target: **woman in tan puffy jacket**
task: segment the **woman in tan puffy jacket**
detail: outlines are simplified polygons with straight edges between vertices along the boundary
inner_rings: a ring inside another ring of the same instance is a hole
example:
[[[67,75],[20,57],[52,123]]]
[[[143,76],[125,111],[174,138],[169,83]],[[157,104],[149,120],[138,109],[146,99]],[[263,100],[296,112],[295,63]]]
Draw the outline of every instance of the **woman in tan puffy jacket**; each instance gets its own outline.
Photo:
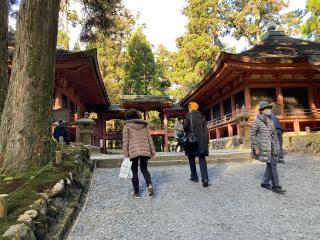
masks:
[[[132,174],[133,172],[132,182],[134,190],[131,195],[136,198],[140,198],[139,186],[138,169],[138,163],[140,159],[140,169],[145,179],[148,188],[149,196],[153,196],[154,192],[149,171],[148,172],[147,166],[148,160],[155,157],[155,149],[154,145],[148,126],[148,122],[140,119],[140,115],[138,111],[134,109],[131,109],[126,112],[125,117],[125,124],[123,130],[123,152],[126,157],[129,157],[132,162]]]

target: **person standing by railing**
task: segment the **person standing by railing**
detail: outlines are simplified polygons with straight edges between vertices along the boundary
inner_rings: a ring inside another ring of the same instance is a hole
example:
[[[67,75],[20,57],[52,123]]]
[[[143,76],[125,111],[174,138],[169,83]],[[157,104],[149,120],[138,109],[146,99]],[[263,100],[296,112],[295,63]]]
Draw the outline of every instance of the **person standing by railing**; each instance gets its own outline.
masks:
[[[183,118],[181,117],[179,117],[176,121],[174,125],[174,137],[177,142],[176,147],[175,145],[175,150],[176,152],[179,146],[180,146],[180,152],[184,151],[183,150],[182,143],[182,139],[184,135],[183,122]]]
[[[286,193],[279,184],[277,169],[278,156],[279,152],[279,146],[277,134],[276,130],[271,119],[271,110],[272,106],[267,102],[261,102],[259,108],[259,112],[257,116],[252,125],[251,132],[251,150],[252,148],[251,157],[262,162],[266,162],[267,164],[262,183],[260,187],[272,190],[277,193],[281,194]],[[269,185],[270,180],[273,186]]]

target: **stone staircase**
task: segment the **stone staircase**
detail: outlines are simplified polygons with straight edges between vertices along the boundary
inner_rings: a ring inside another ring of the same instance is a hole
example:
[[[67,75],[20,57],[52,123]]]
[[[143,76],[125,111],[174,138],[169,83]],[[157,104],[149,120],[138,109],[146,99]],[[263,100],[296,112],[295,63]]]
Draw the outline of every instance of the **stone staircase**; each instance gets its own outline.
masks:
[[[210,152],[209,156],[207,158],[207,163],[214,163],[231,162],[248,161],[250,158],[250,152],[247,150],[215,150]],[[161,152],[156,154],[156,159],[150,161],[149,164],[152,166],[162,166],[175,165],[188,164],[188,160],[184,153],[170,153],[172,152],[165,153]],[[115,168],[120,167],[124,157],[124,155],[120,154],[116,155],[100,154],[92,153],[91,159],[96,162],[96,168]]]

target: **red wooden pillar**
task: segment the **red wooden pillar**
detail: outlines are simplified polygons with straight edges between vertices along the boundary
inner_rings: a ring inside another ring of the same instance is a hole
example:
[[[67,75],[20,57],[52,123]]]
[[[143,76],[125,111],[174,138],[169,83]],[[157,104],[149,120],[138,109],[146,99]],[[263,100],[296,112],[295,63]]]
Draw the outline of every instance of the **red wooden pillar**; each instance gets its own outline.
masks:
[[[299,121],[294,121],[294,131],[295,133],[299,133],[300,131]]]
[[[220,130],[219,128],[216,128],[216,139],[219,139],[221,137]]]
[[[62,94],[60,89],[58,87],[55,92],[55,93],[54,107],[53,108],[54,110],[62,108]]]
[[[284,100],[282,92],[282,89],[280,85],[277,85],[276,88],[276,96],[277,104],[282,105],[284,105]]]
[[[233,129],[232,125],[228,124],[227,128],[228,126],[228,137],[232,137],[233,135]]]
[[[248,110],[252,109],[251,108],[251,102],[250,91],[250,87],[249,89],[247,82],[244,88],[245,102],[245,108]]]
[[[240,130],[241,132],[240,124],[238,122],[236,126],[237,126],[237,136],[240,136]]]
[[[164,127],[164,133],[165,131],[164,139],[165,137],[164,142],[165,140],[164,145],[165,143],[164,150],[166,152],[168,152],[168,128],[167,124],[168,126],[168,121],[166,113],[164,113],[164,121],[163,119]]]
[[[316,106],[315,102],[314,93],[313,87],[311,84],[308,88],[308,99],[310,111],[314,113],[316,112]]]

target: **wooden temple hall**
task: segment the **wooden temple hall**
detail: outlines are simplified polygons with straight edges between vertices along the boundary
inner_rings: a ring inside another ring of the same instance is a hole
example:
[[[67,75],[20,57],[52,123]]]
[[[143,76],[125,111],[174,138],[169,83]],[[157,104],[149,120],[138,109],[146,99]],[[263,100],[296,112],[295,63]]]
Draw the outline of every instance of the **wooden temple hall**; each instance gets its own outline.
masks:
[[[125,111],[128,109],[137,109],[141,114],[143,119],[149,120],[149,114],[154,114],[157,121],[149,124],[151,135],[154,137],[158,136],[161,140],[161,146],[157,150],[169,151],[169,138],[173,138],[174,135],[173,130],[173,123],[172,119],[180,117],[180,116],[185,117],[187,113],[187,110],[179,105],[174,103],[170,97],[166,95],[155,96],[145,95],[126,95],[120,100],[120,104],[116,105],[110,105],[106,107],[101,115],[107,122],[107,131],[105,135],[105,140],[107,140],[107,148],[116,148],[115,143],[119,143],[122,138],[122,127],[123,122],[111,121],[111,124],[108,124],[108,120],[116,120],[114,119],[122,120],[124,119]],[[121,146],[121,143],[117,145]]]
[[[173,137],[172,119],[186,115],[188,102],[193,101],[198,102],[207,122],[210,135],[210,140],[243,135],[243,122],[239,121],[239,116],[245,115],[248,122],[252,120],[257,112],[257,107],[260,101],[274,102],[285,132],[294,132],[298,133],[305,130],[307,126],[314,130],[320,129],[320,43],[288,37],[281,31],[269,30],[262,42],[251,49],[238,54],[222,52],[210,73],[201,81],[177,105],[167,96],[124,96],[118,105],[111,104],[98,67],[97,53],[95,49],[78,52],[57,50],[54,85],[54,93],[52,101],[54,112],[52,120],[53,126],[57,119],[63,119],[69,130],[71,142],[83,142],[82,132],[90,133],[85,142],[104,152],[109,148],[117,147],[115,143],[119,142],[121,148],[122,130],[125,109],[135,108],[141,112],[144,119],[148,120],[149,114],[157,114],[155,125],[150,125],[151,132],[154,137],[160,139],[162,151],[169,151],[169,139]],[[89,112],[91,121],[96,123],[82,129],[76,122],[83,118],[85,112]],[[8,53],[9,54],[8,67],[10,71],[14,45],[14,34],[10,34]]]
[[[95,49],[79,52],[57,51],[54,88],[53,105],[54,112],[53,119],[53,123],[59,119],[63,119],[68,127],[71,142],[83,142],[81,138],[81,128],[76,122],[81,118],[85,112],[89,112],[89,116],[96,123],[88,127],[90,130],[90,140],[85,142],[97,148],[106,153],[106,149],[121,148],[122,132],[123,121],[126,109],[134,108],[141,112],[143,118],[148,121],[149,111],[155,111],[159,120],[156,125],[150,127],[152,136],[158,136],[162,139],[161,150],[168,150],[168,139],[173,137],[173,131],[168,125],[168,120],[180,116],[185,116],[187,111],[179,105],[175,104],[167,95],[159,96],[125,96],[120,100],[120,104],[111,104],[98,67],[97,54]]]
[[[288,37],[281,31],[269,29],[261,43],[246,51],[236,54],[222,52],[210,73],[179,103],[183,106],[187,106],[188,102],[195,101],[199,103],[201,110],[206,118],[211,139],[216,139],[240,135],[241,126],[238,115],[245,111],[250,121],[255,117],[259,101],[267,101],[274,104],[277,113],[285,132],[296,132],[305,131],[307,126],[314,130],[320,130],[320,43]]]

